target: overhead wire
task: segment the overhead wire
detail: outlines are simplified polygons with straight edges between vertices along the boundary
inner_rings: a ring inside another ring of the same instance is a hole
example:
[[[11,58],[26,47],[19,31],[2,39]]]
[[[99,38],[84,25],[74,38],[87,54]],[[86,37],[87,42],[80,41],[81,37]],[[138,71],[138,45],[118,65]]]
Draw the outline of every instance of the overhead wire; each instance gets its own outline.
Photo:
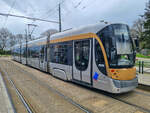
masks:
[[[58,5],[59,4],[55,5],[52,9],[51,7],[47,12],[46,10],[46,13],[41,16],[40,17],[40,18],[45,19],[49,17],[50,15],[55,14],[57,14],[55,12],[57,11]],[[35,24],[36,20],[33,20],[32,24]],[[44,15],[45,15],[47,16],[43,18]],[[61,1],[61,3],[62,3],[62,2]],[[48,15],[48,13],[49,13],[49,14]],[[39,25],[38,24],[38,26],[39,26]]]
[[[39,16],[43,19],[45,19],[49,17],[50,15],[55,14],[57,14],[54,12],[56,12],[58,8],[58,4],[56,5],[52,8],[51,8],[47,11],[46,12],[46,13],[41,16]],[[36,22],[37,21],[33,21],[32,24]],[[43,18],[44,15],[45,15],[47,16]],[[39,26],[39,25],[38,24],[38,26]]]
[[[49,13],[43,18],[45,19],[51,16],[53,16],[53,14],[55,14],[58,10],[58,4],[57,7],[56,7],[49,11]]]
[[[11,6],[9,12],[8,10],[8,14],[10,14],[16,2],[16,0],[14,0]],[[3,26],[4,28],[6,24],[8,19],[8,15],[7,15],[4,22]]]
[[[73,8],[77,9],[80,5],[81,7],[81,5],[85,0],[82,0],[80,1],[75,5],[74,6],[75,2],[74,4],[72,0],[71,1]],[[82,10],[85,9],[93,4],[93,2],[92,0],[91,2],[86,5],[85,5],[82,7],[81,8]],[[68,10],[67,13],[68,11],[67,15],[74,12],[72,11],[74,10]],[[65,8],[62,9],[67,10]],[[97,1],[97,0],[94,1],[94,2]],[[89,0],[86,0],[87,1]]]
[[[82,0],[73,8],[75,8],[79,7],[84,0]]]
[[[82,3],[84,0],[80,0],[75,6],[74,3],[73,4],[72,0],[71,1],[73,8],[77,9]],[[69,11],[71,10],[67,11],[68,13],[66,14],[71,13],[74,11]],[[62,9],[67,10],[65,8]]]
[[[47,14],[54,11],[58,6],[59,5],[55,5],[55,7],[51,8],[47,11],[46,10],[46,14],[45,12],[41,17],[40,15],[40,18],[45,19],[49,17],[51,15],[47,15]],[[37,21],[33,21],[32,24],[33,24]],[[44,16],[46,15],[46,16],[47,17],[42,17]]]
[[[85,9],[90,6],[93,5],[93,1],[92,1],[87,5],[84,6],[80,9]],[[97,0],[94,0],[95,3]]]
[[[49,17],[53,14],[54,14],[54,12],[58,11],[58,7],[59,3],[61,5],[67,0],[63,0],[60,2],[56,5],[54,5],[56,6],[48,10],[46,14],[45,13],[46,17],[43,18],[45,19]],[[51,15],[51,13],[52,13],[52,14]]]
[[[52,8],[51,8],[47,11],[46,12],[43,16],[42,14],[42,17],[46,15],[47,17],[47,13],[48,14],[55,10],[58,6],[57,4],[56,6],[55,6]]]

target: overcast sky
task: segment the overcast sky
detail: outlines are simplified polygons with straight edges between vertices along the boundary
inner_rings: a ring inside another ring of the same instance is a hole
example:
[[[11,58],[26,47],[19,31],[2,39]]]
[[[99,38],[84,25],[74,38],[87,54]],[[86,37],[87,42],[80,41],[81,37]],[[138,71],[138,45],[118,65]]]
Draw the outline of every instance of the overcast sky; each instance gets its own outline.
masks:
[[[89,24],[93,24],[99,22],[100,20],[104,20],[110,22],[122,22],[132,26],[133,22],[141,15],[144,13],[145,5],[148,0],[0,0],[1,7],[0,8],[0,13],[8,13],[12,14],[21,15],[39,18],[43,19],[52,20],[58,21],[58,5],[59,1],[61,3],[62,21],[62,30],[67,29]],[[33,22],[32,20],[23,19],[12,17],[6,17],[0,16],[0,28],[3,27],[7,27],[12,33],[16,34],[21,33],[25,33],[25,29],[27,28],[27,24],[33,23],[37,25],[38,25],[33,34],[36,36],[38,36],[43,32],[48,29],[53,28],[58,29],[58,24],[44,22],[38,21]]]

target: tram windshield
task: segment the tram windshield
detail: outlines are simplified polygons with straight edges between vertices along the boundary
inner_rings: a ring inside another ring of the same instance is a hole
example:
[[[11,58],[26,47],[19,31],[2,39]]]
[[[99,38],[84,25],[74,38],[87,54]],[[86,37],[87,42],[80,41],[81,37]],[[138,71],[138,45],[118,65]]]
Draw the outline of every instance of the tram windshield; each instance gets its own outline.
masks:
[[[107,56],[109,64],[111,68],[126,67],[131,67],[133,66],[135,61],[135,57],[133,47],[133,43],[129,33],[129,29],[127,25],[121,24],[113,24],[109,26],[108,26],[99,32],[98,35],[102,41],[103,44],[106,51]]]

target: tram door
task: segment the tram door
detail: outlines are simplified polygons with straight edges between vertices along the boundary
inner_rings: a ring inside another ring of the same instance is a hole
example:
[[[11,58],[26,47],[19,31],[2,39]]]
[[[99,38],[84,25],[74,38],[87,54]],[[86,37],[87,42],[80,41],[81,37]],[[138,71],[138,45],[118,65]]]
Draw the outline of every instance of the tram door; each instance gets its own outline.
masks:
[[[40,63],[40,69],[44,71],[44,56],[45,50],[45,46],[41,46],[40,51],[40,55],[39,59]]]
[[[76,80],[85,82],[91,84],[91,40],[89,39],[85,39],[87,40],[74,41],[74,46],[73,61],[73,79]]]

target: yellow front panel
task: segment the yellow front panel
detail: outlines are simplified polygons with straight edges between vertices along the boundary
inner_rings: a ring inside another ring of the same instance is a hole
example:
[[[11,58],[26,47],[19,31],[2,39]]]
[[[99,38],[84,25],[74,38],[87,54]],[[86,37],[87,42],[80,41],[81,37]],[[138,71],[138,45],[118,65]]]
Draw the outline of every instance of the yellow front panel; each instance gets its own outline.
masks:
[[[119,69],[109,69],[109,72],[111,73],[109,73],[113,79],[120,80],[131,80],[135,78],[136,76],[136,69],[134,66],[133,68],[129,68]]]

